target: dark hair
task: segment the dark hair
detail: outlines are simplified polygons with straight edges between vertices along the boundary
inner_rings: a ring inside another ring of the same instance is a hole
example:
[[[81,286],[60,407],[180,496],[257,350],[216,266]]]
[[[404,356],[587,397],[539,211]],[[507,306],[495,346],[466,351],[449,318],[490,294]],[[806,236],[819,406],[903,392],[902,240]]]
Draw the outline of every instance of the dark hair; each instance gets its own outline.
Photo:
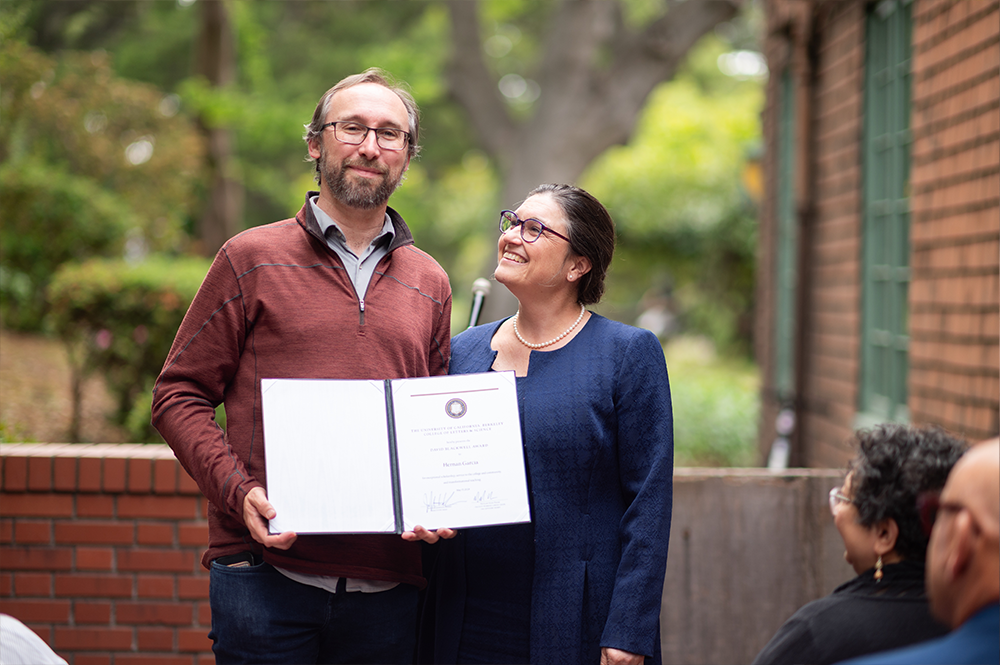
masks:
[[[359,74],[346,77],[329,89],[319,100],[310,123],[305,125],[306,133],[303,138],[309,146],[321,133],[334,95],[344,89],[366,83],[374,83],[387,88],[398,96],[406,108],[409,124],[408,154],[411,159],[416,157],[420,150],[419,141],[419,109],[412,95],[386,71],[376,67],[372,67]],[[320,178],[320,167],[317,160],[317,183]],[[314,161],[311,155],[307,154],[307,161]]]
[[[966,450],[966,442],[950,435],[936,427],[919,427],[885,423],[869,430],[859,430],[854,434],[858,444],[858,453],[848,466],[851,477],[851,489],[860,524],[868,528],[885,519],[892,518],[899,528],[895,549],[904,559],[919,561],[925,560],[928,539],[921,527],[916,498],[923,492],[940,490],[944,485],[951,469]]]
[[[608,211],[596,198],[584,190],[571,185],[561,184],[541,184],[529,193],[528,197],[540,194],[551,194],[566,216],[569,226],[566,234],[570,241],[571,249],[577,254],[591,260],[591,270],[582,277],[579,284],[577,302],[582,305],[599,303],[605,289],[604,282],[613,255],[615,244],[615,225]]]

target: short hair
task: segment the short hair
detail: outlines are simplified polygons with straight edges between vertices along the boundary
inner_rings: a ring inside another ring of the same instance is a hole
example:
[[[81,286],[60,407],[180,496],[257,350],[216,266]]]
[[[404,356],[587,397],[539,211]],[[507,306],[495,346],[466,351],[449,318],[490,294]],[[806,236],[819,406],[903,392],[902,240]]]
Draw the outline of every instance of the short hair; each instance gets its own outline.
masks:
[[[567,236],[572,250],[578,255],[586,257],[591,262],[591,270],[582,276],[579,284],[577,302],[582,305],[590,305],[599,302],[605,290],[604,282],[614,253],[616,235],[614,222],[609,212],[595,197],[583,189],[567,184],[541,184],[529,193],[528,197],[540,194],[551,194],[568,220]]]
[[[413,97],[401,82],[396,81],[388,72],[373,66],[361,73],[346,77],[329,89],[319,100],[310,123],[304,125],[306,133],[303,137],[308,147],[321,133],[334,95],[344,89],[366,83],[374,83],[385,87],[397,95],[405,106],[408,117],[408,155],[411,159],[416,157],[420,151],[419,140],[419,109]],[[314,161],[311,155],[307,154],[307,161]],[[317,181],[319,173],[319,165],[317,161]]]
[[[922,492],[942,490],[952,468],[968,447],[966,442],[932,426],[919,427],[895,424],[883,424],[870,429],[856,431],[854,437],[858,444],[858,453],[848,466],[854,503],[858,512],[858,523],[869,528],[884,519],[893,518],[900,529],[894,550],[907,560],[924,561],[928,542],[920,521],[916,500]]]

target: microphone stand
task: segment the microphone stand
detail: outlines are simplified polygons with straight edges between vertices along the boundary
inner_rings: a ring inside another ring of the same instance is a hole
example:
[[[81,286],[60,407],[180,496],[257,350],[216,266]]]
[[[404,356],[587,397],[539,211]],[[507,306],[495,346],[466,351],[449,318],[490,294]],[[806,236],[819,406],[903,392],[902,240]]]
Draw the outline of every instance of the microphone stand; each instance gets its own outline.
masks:
[[[490,282],[484,278],[477,278],[472,285],[472,291],[474,296],[468,328],[476,327],[478,322],[486,296],[490,293],[491,286]]]

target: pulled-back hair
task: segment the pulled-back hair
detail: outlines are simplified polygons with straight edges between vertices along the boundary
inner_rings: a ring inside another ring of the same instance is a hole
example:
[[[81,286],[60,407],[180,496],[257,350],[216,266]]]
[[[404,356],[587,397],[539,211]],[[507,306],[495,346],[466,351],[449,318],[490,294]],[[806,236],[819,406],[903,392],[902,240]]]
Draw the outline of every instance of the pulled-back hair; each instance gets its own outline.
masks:
[[[373,83],[383,86],[397,95],[403,103],[407,111],[409,139],[407,151],[410,158],[415,158],[420,151],[419,140],[419,109],[412,95],[386,71],[373,66],[361,73],[346,77],[329,89],[319,100],[310,123],[305,125],[306,133],[303,137],[307,146],[319,138],[334,95],[347,88],[366,83]],[[319,162],[316,163],[317,181],[319,181],[320,171]],[[310,154],[306,156],[309,161],[314,161]]]
[[[615,244],[615,228],[613,220],[604,206],[592,195],[580,188],[565,184],[541,184],[527,195],[548,194],[554,198],[567,218],[568,224],[567,236],[573,252],[590,260],[591,270],[582,276],[579,284],[577,302],[582,305],[590,305],[599,302],[605,289],[604,281],[613,255]]]
[[[854,434],[859,447],[857,454],[847,467],[851,475],[851,490],[861,526],[870,527],[885,519],[892,518],[899,528],[895,549],[906,560],[924,561],[928,540],[921,527],[916,498],[923,492],[942,489],[952,468],[967,448],[966,443],[936,427],[919,427],[885,423],[869,430],[859,430]]]

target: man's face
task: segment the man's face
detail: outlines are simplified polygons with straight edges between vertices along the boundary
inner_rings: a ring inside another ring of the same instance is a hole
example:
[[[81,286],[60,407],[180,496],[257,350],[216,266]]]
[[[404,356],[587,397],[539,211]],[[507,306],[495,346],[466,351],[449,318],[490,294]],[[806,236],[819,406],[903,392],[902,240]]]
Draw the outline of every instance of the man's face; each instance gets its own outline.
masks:
[[[384,206],[401,181],[409,162],[407,147],[397,151],[386,150],[379,146],[374,132],[369,131],[361,145],[343,144],[335,138],[333,127],[328,127],[309,149],[312,156],[318,160],[323,185],[334,198],[346,206],[363,209],[372,209]],[[409,131],[409,121],[405,106],[395,93],[381,85],[365,83],[342,90],[334,95],[325,122],[352,121],[374,128],[389,127]]]

